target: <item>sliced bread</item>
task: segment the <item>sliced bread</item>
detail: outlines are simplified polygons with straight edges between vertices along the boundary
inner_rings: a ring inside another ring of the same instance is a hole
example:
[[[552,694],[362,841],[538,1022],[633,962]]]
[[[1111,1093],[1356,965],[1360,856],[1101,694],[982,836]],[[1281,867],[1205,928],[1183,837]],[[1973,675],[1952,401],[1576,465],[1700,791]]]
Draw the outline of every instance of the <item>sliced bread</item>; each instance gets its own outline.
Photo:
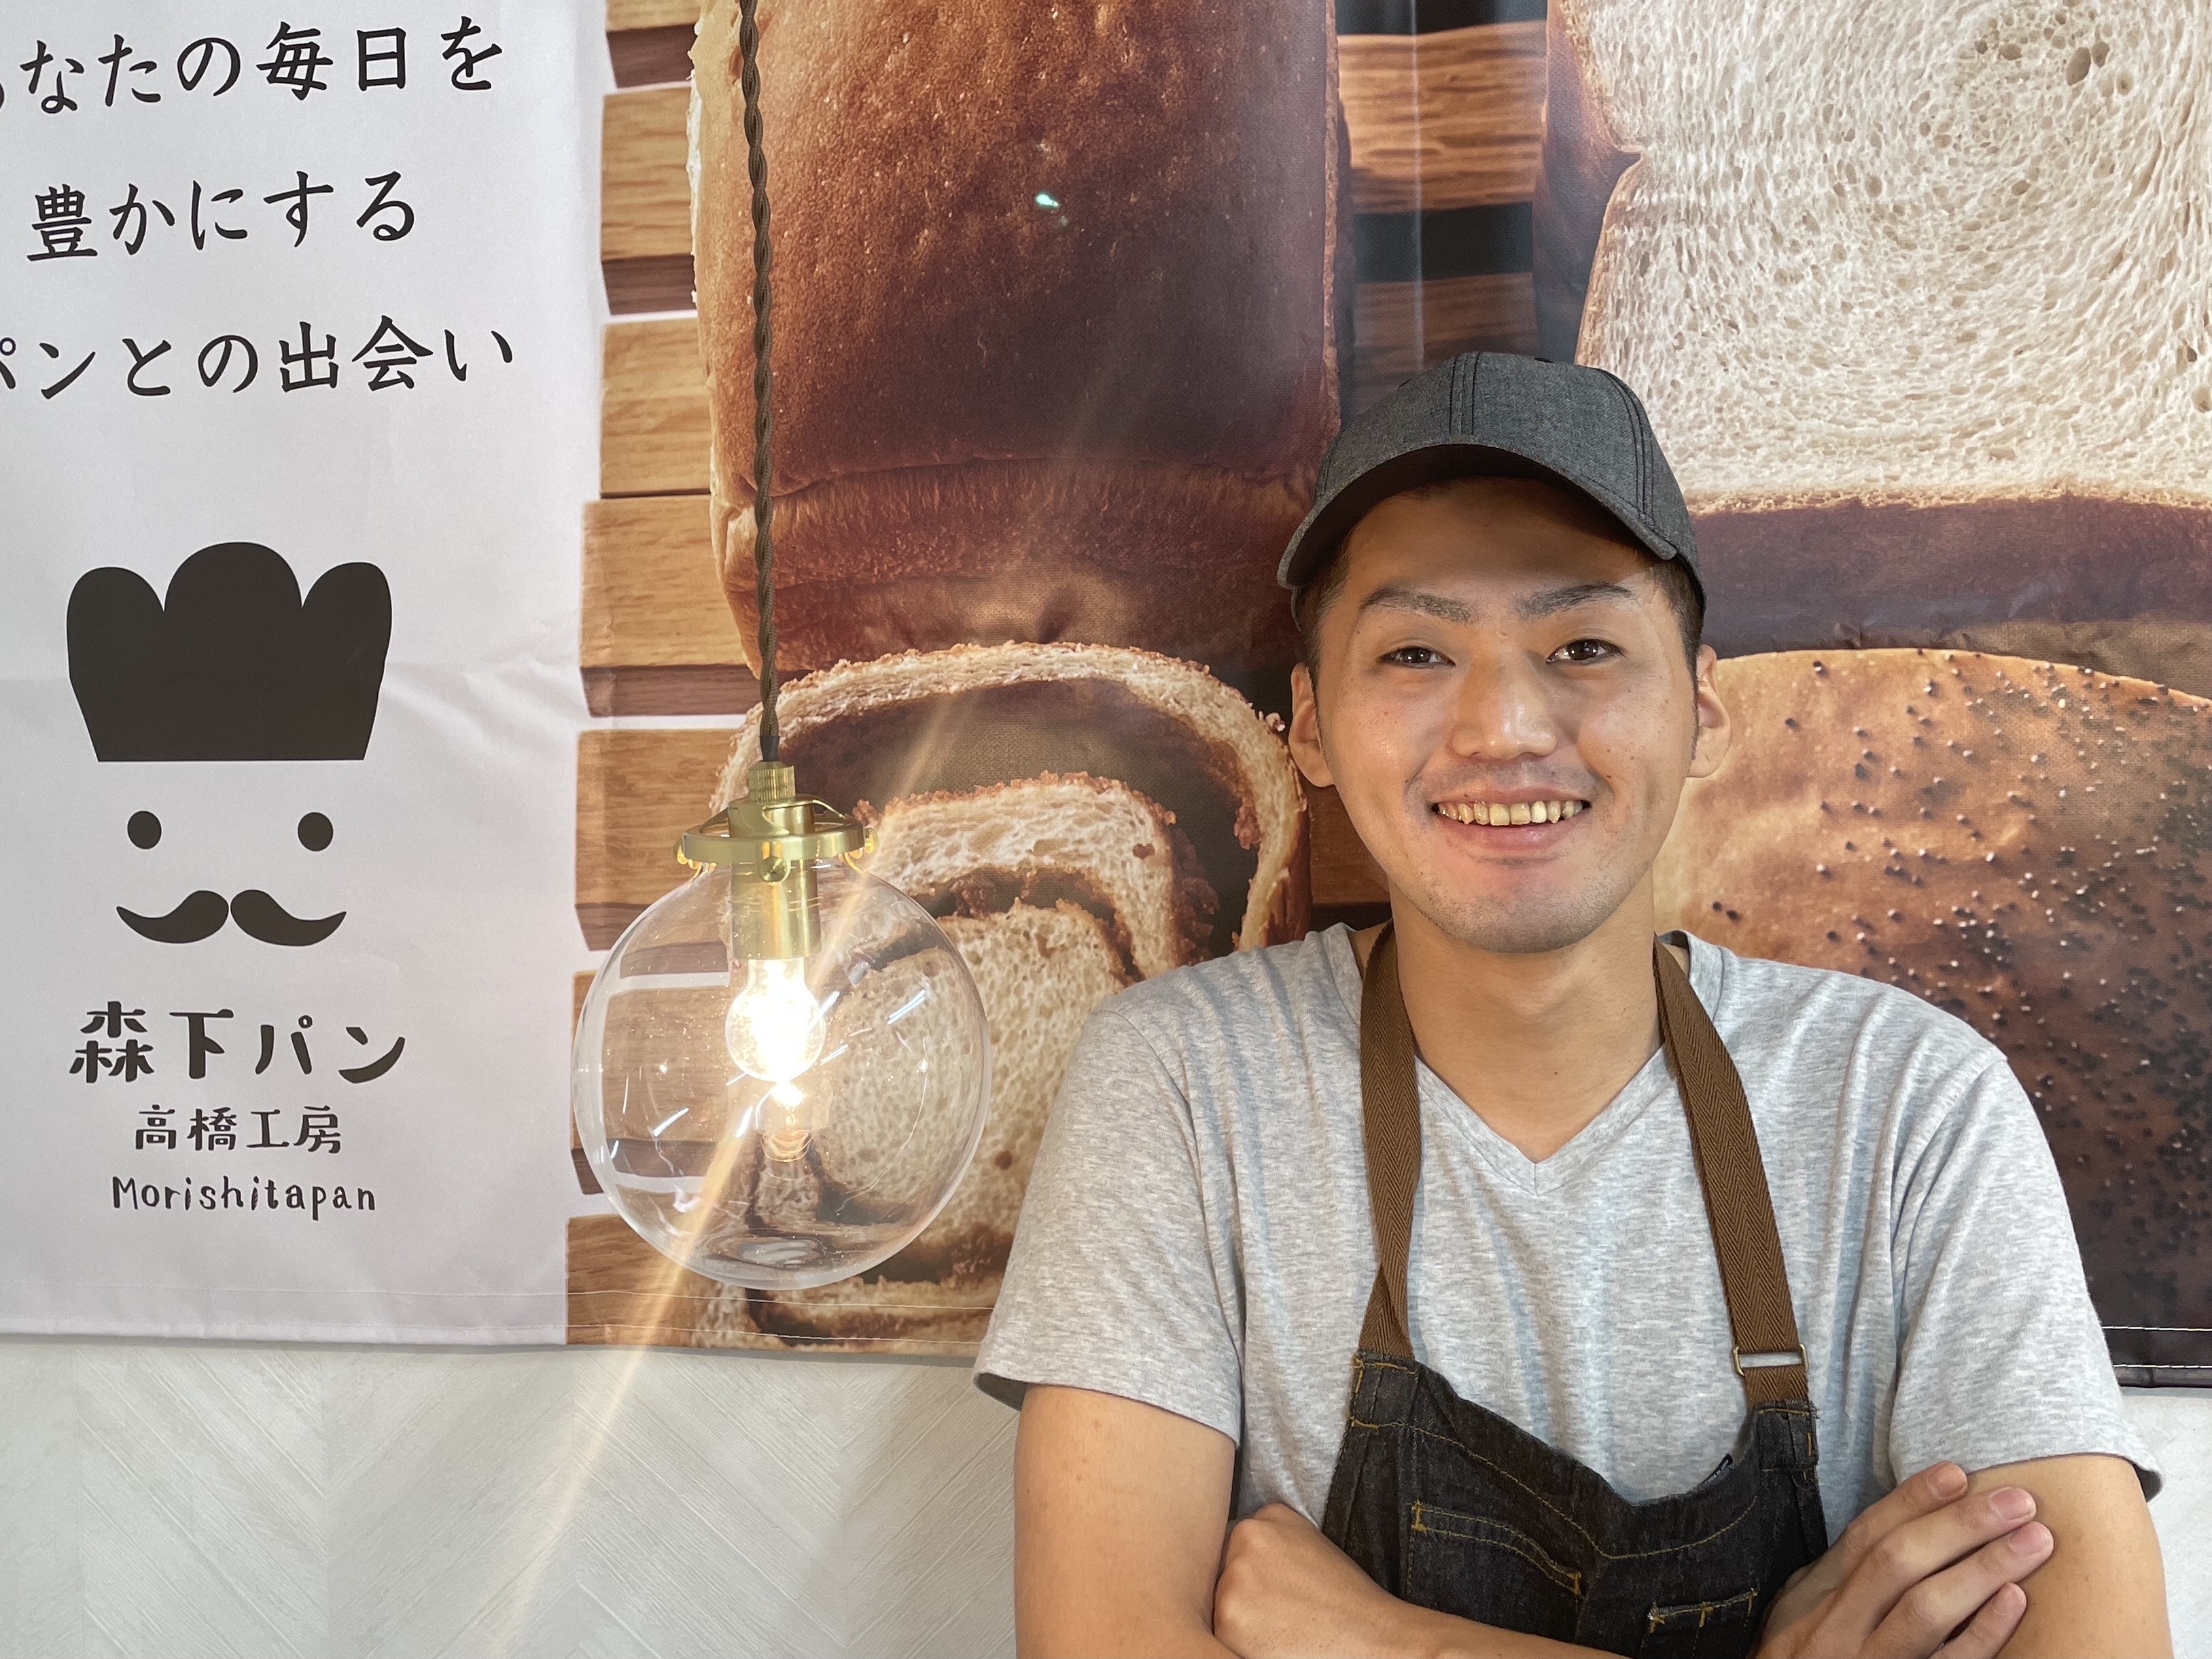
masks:
[[[862,801],[856,814],[876,828],[876,845],[866,867],[939,915],[988,915],[1019,903],[1048,906],[1065,897],[1089,910],[1104,924],[1137,978],[1152,976],[1198,959],[1211,933],[1217,902],[1172,814],[1117,781],[1081,775],[1047,775],[960,793],[944,792],[895,800],[880,811]]]
[[[992,1087],[989,1121],[966,1176],[943,1211],[914,1243],[872,1272],[836,1284],[790,1295],[757,1293],[751,1297],[750,1322],[763,1334],[793,1340],[896,1345],[907,1352],[942,1346],[964,1350],[980,1340],[1000,1285],[1036,1149],[1072,1049],[1092,1008],[1130,981],[1120,951],[1105,927],[1087,909],[1063,901],[1042,909],[1020,902],[994,915],[948,917],[942,925],[971,970],[986,1008],[992,1043]]]
[[[2212,693],[2212,239],[2204,229],[2205,156],[2212,144],[2212,28],[2203,4],[1818,0],[1780,10],[1729,0],[1557,0],[1538,248],[1548,346],[1617,373],[1642,395],[1694,512],[1712,603],[1710,635],[1722,651],[1959,641],[2051,652]]]
[[[1300,938],[1308,922],[1305,808],[1296,772],[1279,734],[1236,692],[1197,665],[1135,649],[1063,644],[1007,644],[902,654],[823,670],[786,684],[779,702],[782,757],[796,766],[801,788],[840,806],[971,791],[1049,774],[1115,781],[1164,810],[1188,842],[1219,908],[1201,955]],[[717,805],[736,796],[760,750],[757,715],[741,726],[718,790]]]

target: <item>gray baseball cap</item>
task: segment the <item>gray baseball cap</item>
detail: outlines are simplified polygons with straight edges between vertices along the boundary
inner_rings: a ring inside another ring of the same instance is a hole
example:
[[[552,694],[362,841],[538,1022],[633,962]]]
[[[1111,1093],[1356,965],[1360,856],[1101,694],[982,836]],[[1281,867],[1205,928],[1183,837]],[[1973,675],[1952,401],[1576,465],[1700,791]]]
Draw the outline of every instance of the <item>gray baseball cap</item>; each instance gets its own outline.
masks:
[[[1413,378],[1344,426],[1323,459],[1313,507],[1291,539],[1279,568],[1279,582],[1293,591],[1310,580],[1362,515],[1389,496],[1422,484],[1471,476],[1531,476],[1577,489],[1616,519],[1632,538],[1661,559],[1680,559],[1696,579],[1697,555],[1691,520],[1680,491],[1638,396],[1616,377],[1601,369],[1504,353],[1464,353]]]

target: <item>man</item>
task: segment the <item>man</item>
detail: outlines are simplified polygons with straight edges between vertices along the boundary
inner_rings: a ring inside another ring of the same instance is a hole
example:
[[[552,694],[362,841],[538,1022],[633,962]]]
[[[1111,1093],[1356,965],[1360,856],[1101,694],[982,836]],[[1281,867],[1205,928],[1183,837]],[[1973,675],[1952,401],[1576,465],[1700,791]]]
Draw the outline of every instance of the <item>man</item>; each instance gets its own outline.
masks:
[[[1651,869],[1686,781],[1721,766],[1731,730],[1714,684],[1688,513],[1634,395],[1600,371],[1485,353],[1425,373],[1344,429],[1282,567],[1305,642],[1289,741],[1308,778],[1331,786],[1389,884],[1389,924],[1220,960],[1134,987],[1091,1020],[1047,1131],[978,1380],[1024,1408],[1017,1449],[1017,1629],[1029,1653],[1809,1653],[2166,1652],[2162,1571],[2143,1497],[2157,1480],[2122,1413],[2047,1148],[2002,1056],[1958,1021],[1890,987],[1735,955],[1679,933],[1656,946]]]

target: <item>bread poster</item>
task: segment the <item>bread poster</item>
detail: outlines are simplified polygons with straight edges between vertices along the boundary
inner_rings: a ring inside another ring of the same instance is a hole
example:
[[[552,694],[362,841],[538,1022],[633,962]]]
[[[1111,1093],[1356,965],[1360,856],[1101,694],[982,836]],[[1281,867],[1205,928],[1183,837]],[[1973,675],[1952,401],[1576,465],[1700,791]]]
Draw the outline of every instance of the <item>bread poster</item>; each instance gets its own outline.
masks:
[[[787,757],[878,827],[877,868],[941,918],[982,988],[998,1066],[983,1146],[947,1209],[908,1251],[854,1281],[794,1295],[725,1289],[667,1265],[608,1214],[569,1227],[570,1340],[965,1354],[987,1320],[1043,1116],[1089,1008],[1136,978],[1381,913],[1382,886],[1328,794],[1298,784],[1279,739],[1294,641],[1271,571],[1338,422],[1421,368],[1470,348],[1545,353],[1610,368],[1642,392],[1697,514],[1738,752],[1686,799],[1659,872],[1666,920],[1735,949],[1882,978],[1960,1015],[2004,1049],[2044,1118],[2118,1362],[2133,1380],[2186,1381],[2212,1362],[2212,1124],[2206,1097],[2212,642],[2212,236],[2205,229],[2207,33],[2191,8],[2081,0],[1873,8],[1818,0],[1750,9],[1720,0],[1273,0],[1228,9],[1146,0],[1083,9],[996,1],[939,15],[868,0],[801,8],[765,0],[759,49],[774,216],[777,568]],[[750,228],[731,0],[612,32],[602,248],[610,304],[601,498],[586,510],[583,675],[599,722],[579,748],[578,914],[595,948],[677,879],[668,833],[733,794],[758,749],[752,669]]]

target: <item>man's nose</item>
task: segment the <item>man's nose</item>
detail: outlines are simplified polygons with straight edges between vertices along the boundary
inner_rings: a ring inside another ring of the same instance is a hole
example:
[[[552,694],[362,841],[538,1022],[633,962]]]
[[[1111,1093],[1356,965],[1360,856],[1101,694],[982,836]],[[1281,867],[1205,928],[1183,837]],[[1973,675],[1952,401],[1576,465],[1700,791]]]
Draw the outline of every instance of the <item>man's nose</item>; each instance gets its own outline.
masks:
[[[1540,667],[1517,649],[1484,654],[1470,665],[1461,683],[1449,742],[1454,754],[1469,759],[1502,762],[1550,754],[1558,744],[1558,721]]]

